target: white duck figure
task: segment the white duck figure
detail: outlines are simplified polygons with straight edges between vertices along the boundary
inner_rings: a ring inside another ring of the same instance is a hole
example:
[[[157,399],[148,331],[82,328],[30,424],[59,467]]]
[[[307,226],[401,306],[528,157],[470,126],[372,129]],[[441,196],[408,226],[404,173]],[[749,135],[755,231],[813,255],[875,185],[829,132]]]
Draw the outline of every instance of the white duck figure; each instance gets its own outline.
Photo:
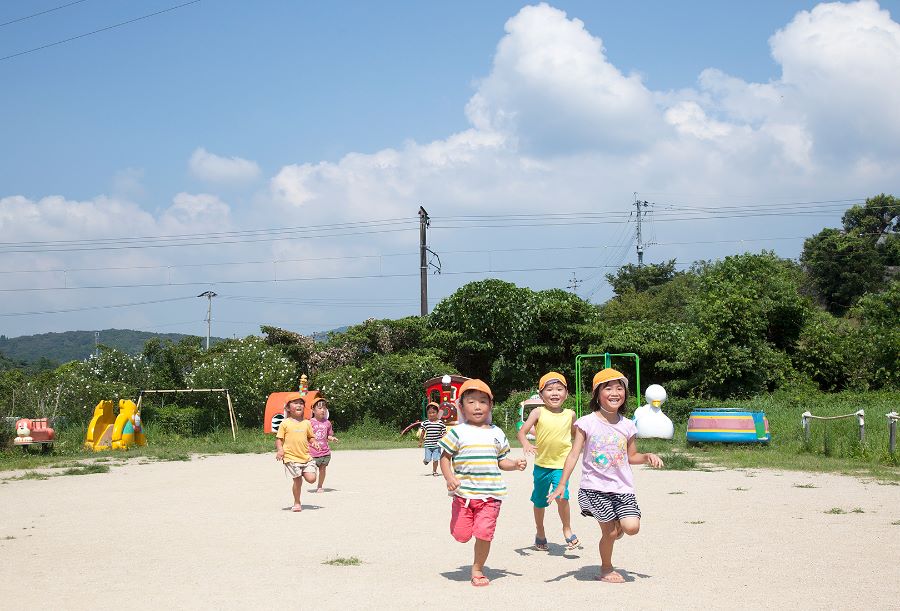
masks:
[[[674,435],[674,426],[672,422],[661,410],[661,405],[667,400],[667,394],[664,388],[656,383],[646,389],[645,395],[649,403],[638,408],[634,413],[634,417],[638,438],[653,438],[672,439]]]

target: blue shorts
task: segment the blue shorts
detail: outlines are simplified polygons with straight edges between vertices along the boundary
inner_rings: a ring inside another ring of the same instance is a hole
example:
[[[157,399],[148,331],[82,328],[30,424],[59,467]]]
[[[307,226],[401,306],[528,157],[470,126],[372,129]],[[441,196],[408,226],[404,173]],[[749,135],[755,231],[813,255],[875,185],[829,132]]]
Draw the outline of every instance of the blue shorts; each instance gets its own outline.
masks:
[[[442,449],[439,447],[429,448],[425,447],[424,450],[424,461],[426,462],[439,461],[442,455]]]
[[[547,497],[556,487],[559,483],[562,475],[563,469],[552,469],[534,465],[533,470],[534,489],[531,496],[531,500],[535,507],[544,508],[548,506]],[[566,482],[565,491],[562,499],[569,500],[568,482]]]

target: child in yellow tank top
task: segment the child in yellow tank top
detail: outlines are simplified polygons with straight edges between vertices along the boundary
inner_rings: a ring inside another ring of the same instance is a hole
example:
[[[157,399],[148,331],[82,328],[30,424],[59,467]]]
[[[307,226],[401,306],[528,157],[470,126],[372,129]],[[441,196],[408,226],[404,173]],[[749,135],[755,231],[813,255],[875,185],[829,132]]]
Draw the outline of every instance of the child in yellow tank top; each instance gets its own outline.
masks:
[[[536,529],[534,548],[543,551],[549,549],[544,529],[544,517],[549,491],[555,488],[560,480],[567,455],[572,447],[574,411],[561,407],[568,396],[566,378],[559,372],[549,372],[539,380],[539,392],[544,404],[532,411],[519,431],[517,436],[526,454],[536,453],[533,475],[534,485],[531,501],[534,505],[534,514]],[[567,547],[573,550],[579,543],[577,536],[572,533],[570,520],[569,495],[568,490],[557,500],[558,510]],[[526,434],[534,426],[536,447],[527,440]]]

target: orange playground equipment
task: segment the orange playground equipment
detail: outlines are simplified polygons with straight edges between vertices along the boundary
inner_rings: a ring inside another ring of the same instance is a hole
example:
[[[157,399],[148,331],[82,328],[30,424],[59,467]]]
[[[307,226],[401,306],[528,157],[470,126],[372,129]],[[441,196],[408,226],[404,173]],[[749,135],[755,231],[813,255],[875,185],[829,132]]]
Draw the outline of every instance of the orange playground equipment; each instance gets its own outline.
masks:
[[[427,403],[435,403],[440,406],[439,419],[449,426],[457,425],[458,421],[456,402],[460,386],[469,378],[465,376],[447,374],[432,378],[424,382],[425,396],[422,401],[422,418],[408,425],[400,434],[404,434],[427,419]]]
[[[299,390],[287,392],[276,392],[269,395],[266,404],[263,421],[264,433],[276,434],[282,421],[286,416],[285,409],[288,401],[298,398],[303,398],[305,402],[304,419],[308,420],[312,418],[312,408],[317,401],[324,398],[318,390],[308,390],[308,379],[305,374],[301,376]]]

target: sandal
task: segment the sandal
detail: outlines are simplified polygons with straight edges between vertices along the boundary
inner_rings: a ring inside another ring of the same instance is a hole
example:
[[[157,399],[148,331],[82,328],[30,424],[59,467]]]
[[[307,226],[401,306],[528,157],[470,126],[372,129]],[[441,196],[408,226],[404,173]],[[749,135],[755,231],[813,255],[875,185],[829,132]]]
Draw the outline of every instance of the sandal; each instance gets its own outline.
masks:
[[[490,585],[490,581],[485,575],[481,575],[471,577],[471,582],[473,586],[478,587],[482,587]]]
[[[548,551],[548,543],[546,538],[540,538],[536,536],[534,543],[534,548],[539,551]]]
[[[302,511],[302,507],[300,504],[296,504],[292,506],[291,511],[294,512],[300,512]]]
[[[567,549],[572,550],[576,549],[579,546],[580,542],[576,534],[573,533],[571,536],[565,538],[567,545]]]

